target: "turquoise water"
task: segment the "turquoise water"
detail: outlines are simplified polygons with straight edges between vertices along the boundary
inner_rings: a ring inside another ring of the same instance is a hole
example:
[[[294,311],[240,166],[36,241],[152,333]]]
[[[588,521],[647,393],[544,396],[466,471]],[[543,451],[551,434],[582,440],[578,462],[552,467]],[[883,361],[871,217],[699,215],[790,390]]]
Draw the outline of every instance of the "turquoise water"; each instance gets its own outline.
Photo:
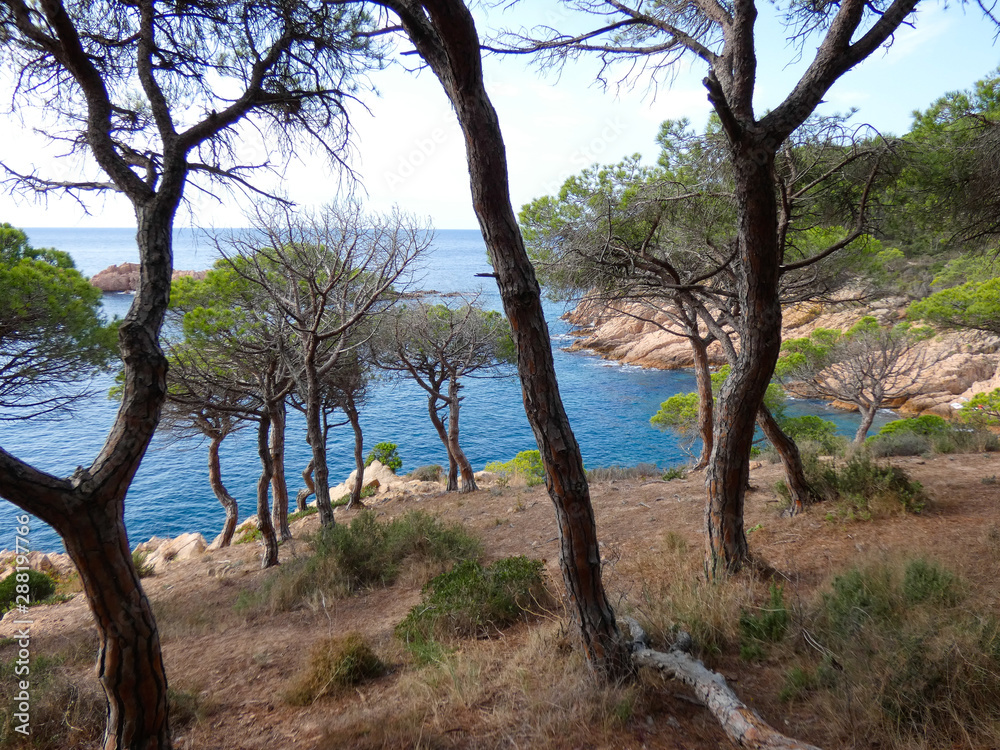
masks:
[[[695,388],[691,372],[647,370],[610,363],[589,354],[565,352],[557,348],[555,358],[561,392],[587,467],[653,462],[664,468],[687,461],[673,436],[653,429],[648,420],[664,399]],[[160,432],[155,437],[126,498],[126,522],[132,545],[154,536],[172,536],[194,530],[211,539],[220,531],[225,514],[207,484],[207,446],[200,438]],[[60,475],[68,475],[79,465],[89,465],[101,446],[118,407],[104,395],[112,383],[108,377],[95,379],[95,395],[69,420],[36,424],[0,423],[0,446],[39,468]],[[466,379],[461,420],[462,446],[476,470],[489,461],[510,459],[519,451],[536,447],[524,413],[517,379]],[[366,449],[380,441],[397,442],[406,472],[423,464],[447,464],[446,454],[428,418],[423,390],[408,381],[377,383],[362,414]],[[415,287],[446,292],[480,289],[487,304],[499,309],[499,297],[491,280],[476,279],[475,274],[490,271],[479,230],[439,231]],[[138,260],[132,229],[27,229],[35,247],[54,247],[70,252],[81,271],[89,276],[112,264]],[[260,470],[252,430],[245,430],[222,444],[223,481],[240,503],[241,518],[255,512],[255,482]],[[204,234],[196,230],[178,230],[175,236],[175,268],[193,270],[208,268],[217,257]],[[293,497],[309,455],[303,421],[296,415],[289,415],[287,477]],[[329,448],[332,480],[337,484],[353,469],[353,436],[348,426],[331,431]],[[792,402],[789,414],[818,413],[837,422],[845,435],[853,435],[858,418],[816,402]],[[569,345],[569,326],[559,318],[563,307],[547,302],[546,311],[554,347]],[[0,499],[0,549],[13,547],[16,507]],[[61,549],[59,538],[49,527],[37,520],[32,523],[31,547],[44,550]],[[109,315],[124,315],[133,297],[127,295],[105,295],[104,306]]]

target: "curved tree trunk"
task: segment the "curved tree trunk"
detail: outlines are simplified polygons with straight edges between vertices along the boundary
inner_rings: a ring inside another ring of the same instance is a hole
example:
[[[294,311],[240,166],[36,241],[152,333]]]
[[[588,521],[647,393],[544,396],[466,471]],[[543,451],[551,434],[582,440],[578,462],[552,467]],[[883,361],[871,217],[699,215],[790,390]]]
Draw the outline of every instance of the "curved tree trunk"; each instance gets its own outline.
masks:
[[[458,491],[458,477],[459,471],[458,464],[453,454],[449,438],[448,432],[437,410],[436,405],[439,397],[432,395],[428,397],[428,412],[433,425],[446,450],[449,465],[448,467],[446,491],[449,492]]]
[[[791,510],[793,514],[800,512],[805,505],[815,501],[815,495],[805,476],[799,450],[797,444],[784,433],[771,413],[762,403],[758,411],[758,422],[765,436],[775,448],[781,458],[785,472],[787,486],[791,495],[792,505]]]
[[[859,409],[862,419],[854,439],[854,443],[858,445],[863,444],[872,425],[877,412],[877,406],[873,404],[871,405],[859,405]]]
[[[270,409],[272,425],[270,440],[270,446],[273,470],[273,475],[271,479],[271,486],[273,498],[272,523],[277,533],[282,541],[290,540],[292,536],[288,523],[289,498],[285,473],[285,457],[286,407],[283,399]]]
[[[268,491],[273,475],[273,465],[269,445],[270,417],[265,413],[260,419],[258,429],[258,452],[263,470],[257,484],[257,508],[258,526],[261,532],[264,549],[261,564],[261,568],[267,568],[278,564],[278,542],[272,521],[268,501]]]
[[[693,354],[693,359],[699,402],[698,418],[699,422],[699,430],[703,443],[701,455],[693,470],[701,470],[707,466],[713,447],[714,415],[714,397],[712,392],[711,375],[707,350],[707,346],[701,338],[695,336],[689,339]]]
[[[315,491],[315,486],[312,479],[314,463],[311,458],[306,468],[301,473],[305,487],[299,490],[296,497],[297,511],[303,511],[307,510],[307,500]]]
[[[460,407],[459,386],[456,378],[452,378],[449,383],[449,418],[448,441],[449,454],[453,457],[461,473],[462,483],[461,492],[466,493],[478,490],[473,470],[459,443],[459,411]]]
[[[352,399],[347,399],[343,407],[352,427],[355,436],[354,445],[354,453],[356,468],[356,478],[347,509],[364,508],[361,496],[363,488],[365,467],[363,451],[363,434],[357,409]]]
[[[738,257],[743,273],[738,274],[737,296],[740,312],[740,346],[737,358],[721,390],[717,408],[713,450],[706,475],[708,495],[705,514],[706,536],[706,574],[713,580],[738,570],[748,561],[749,553],[744,527],[744,503],[756,416],[779,355],[781,339],[781,309],[778,295],[780,270],[777,242],[777,209],[773,179],[774,149],[745,133],[742,141],[731,146],[734,167]]]
[[[231,543],[238,521],[238,507],[237,502],[229,493],[222,482],[221,465],[219,450],[224,436],[220,433],[213,433],[211,437],[209,448],[209,482],[216,497],[225,510],[226,517],[221,535],[220,547],[228,547]]]
[[[484,87],[479,41],[472,16],[461,0],[389,0],[385,3],[396,12],[417,50],[438,77],[455,110],[465,140],[474,208],[493,263],[504,309],[512,327],[526,414],[535,436],[546,470],[546,485],[554,505],[560,531],[561,549],[560,562],[572,617],[576,623],[588,663],[598,674],[615,681],[635,674],[626,642],[618,627],[603,585],[595,520],[579,447],[565,414],[556,379],[549,336],[534,270],[527,256],[510,200],[505,149],[498,119]]]

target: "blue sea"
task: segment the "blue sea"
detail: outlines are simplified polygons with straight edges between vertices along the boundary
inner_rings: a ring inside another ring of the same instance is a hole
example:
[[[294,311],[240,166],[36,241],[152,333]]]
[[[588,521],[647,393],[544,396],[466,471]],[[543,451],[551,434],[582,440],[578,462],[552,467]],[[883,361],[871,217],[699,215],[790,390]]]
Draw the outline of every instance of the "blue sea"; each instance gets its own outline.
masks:
[[[674,437],[650,427],[649,419],[663,400],[676,393],[695,390],[694,376],[688,371],[661,371],[616,364],[585,353],[571,353],[558,348],[571,343],[570,328],[560,317],[565,308],[555,303],[545,303],[561,393],[588,468],[651,462],[665,468],[688,461]],[[201,438],[158,431],[128,492],[125,515],[131,545],[155,536],[174,536],[187,531],[199,531],[210,541],[221,529],[225,514],[208,486],[207,445]],[[94,395],[67,420],[35,423],[0,422],[0,446],[41,469],[59,475],[70,475],[78,465],[88,466],[99,451],[118,406],[106,396],[114,378],[101,376],[93,382]],[[520,451],[535,448],[516,378],[466,380],[461,415],[461,445],[476,470],[492,460],[508,460]],[[428,418],[425,392],[409,381],[377,383],[362,413],[366,450],[381,441],[397,442],[405,471],[427,464],[447,464],[446,454]],[[484,303],[498,310],[501,304],[494,282],[474,276],[490,270],[479,230],[439,230],[414,286],[441,292],[481,290]],[[69,252],[80,271],[89,277],[112,264],[139,261],[132,229],[25,229],[34,247],[53,247]],[[240,504],[241,518],[255,513],[256,479],[260,470],[252,428],[227,439],[222,450],[223,481]],[[207,234],[194,228],[175,231],[175,269],[198,270],[210,267],[218,256]],[[290,413],[285,466],[291,495],[302,485],[300,473],[310,459],[302,420]],[[329,450],[332,483],[340,483],[353,468],[353,433],[348,426],[330,431]],[[789,415],[815,413],[837,422],[844,435],[853,435],[858,418],[818,402],[792,401]],[[31,525],[31,548],[61,551],[62,543],[53,530],[36,519]],[[0,499],[0,549],[13,548],[16,507]],[[113,293],[103,298],[107,316],[124,316],[133,296]]]

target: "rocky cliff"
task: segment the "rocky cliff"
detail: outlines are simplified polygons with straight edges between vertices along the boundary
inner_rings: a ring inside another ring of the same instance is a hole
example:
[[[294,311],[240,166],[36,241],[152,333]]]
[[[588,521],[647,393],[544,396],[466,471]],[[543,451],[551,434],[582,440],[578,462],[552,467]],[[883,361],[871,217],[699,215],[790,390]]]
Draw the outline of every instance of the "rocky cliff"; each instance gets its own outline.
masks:
[[[912,392],[891,405],[908,414],[931,413],[950,417],[954,406],[978,393],[1000,387],[1000,337],[978,332],[943,332],[924,344],[937,362]],[[591,350],[608,359],[645,367],[676,369],[693,366],[690,346],[685,338],[666,332],[654,322],[643,321],[625,314],[607,313],[599,304],[585,301],[563,317],[576,327],[576,340],[568,350]],[[906,301],[901,298],[888,298],[873,306],[865,307],[844,304],[826,305],[798,305],[785,309],[783,335],[784,339],[805,337],[818,328],[847,329],[865,315],[872,315],[887,325],[901,319]],[[717,366],[725,363],[721,348],[715,343],[709,350],[710,360]]]
[[[140,275],[140,263],[124,263],[119,265],[113,265],[97,273],[91,278],[90,283],[105,293],[116,292],[137,292]],[[184,277],[193,277],[197,279],[205,278],[206,271],[196,271],[174,270],[173,279]]]

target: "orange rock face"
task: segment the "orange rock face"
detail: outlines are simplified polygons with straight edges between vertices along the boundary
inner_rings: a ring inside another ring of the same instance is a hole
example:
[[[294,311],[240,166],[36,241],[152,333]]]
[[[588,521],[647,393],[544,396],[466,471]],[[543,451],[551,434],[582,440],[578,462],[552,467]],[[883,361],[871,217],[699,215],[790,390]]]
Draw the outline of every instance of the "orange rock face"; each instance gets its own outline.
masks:
[[[124,263],[119,265],[113,265],[97,273],[91,278],[90,283],[105,293],[124,292],[137,292],[140,276],[140,265],[136,263]],[[174,270],[173,279],[184,277],[193,277],[197,279],[205,278],[206,271],[196,271]]]

